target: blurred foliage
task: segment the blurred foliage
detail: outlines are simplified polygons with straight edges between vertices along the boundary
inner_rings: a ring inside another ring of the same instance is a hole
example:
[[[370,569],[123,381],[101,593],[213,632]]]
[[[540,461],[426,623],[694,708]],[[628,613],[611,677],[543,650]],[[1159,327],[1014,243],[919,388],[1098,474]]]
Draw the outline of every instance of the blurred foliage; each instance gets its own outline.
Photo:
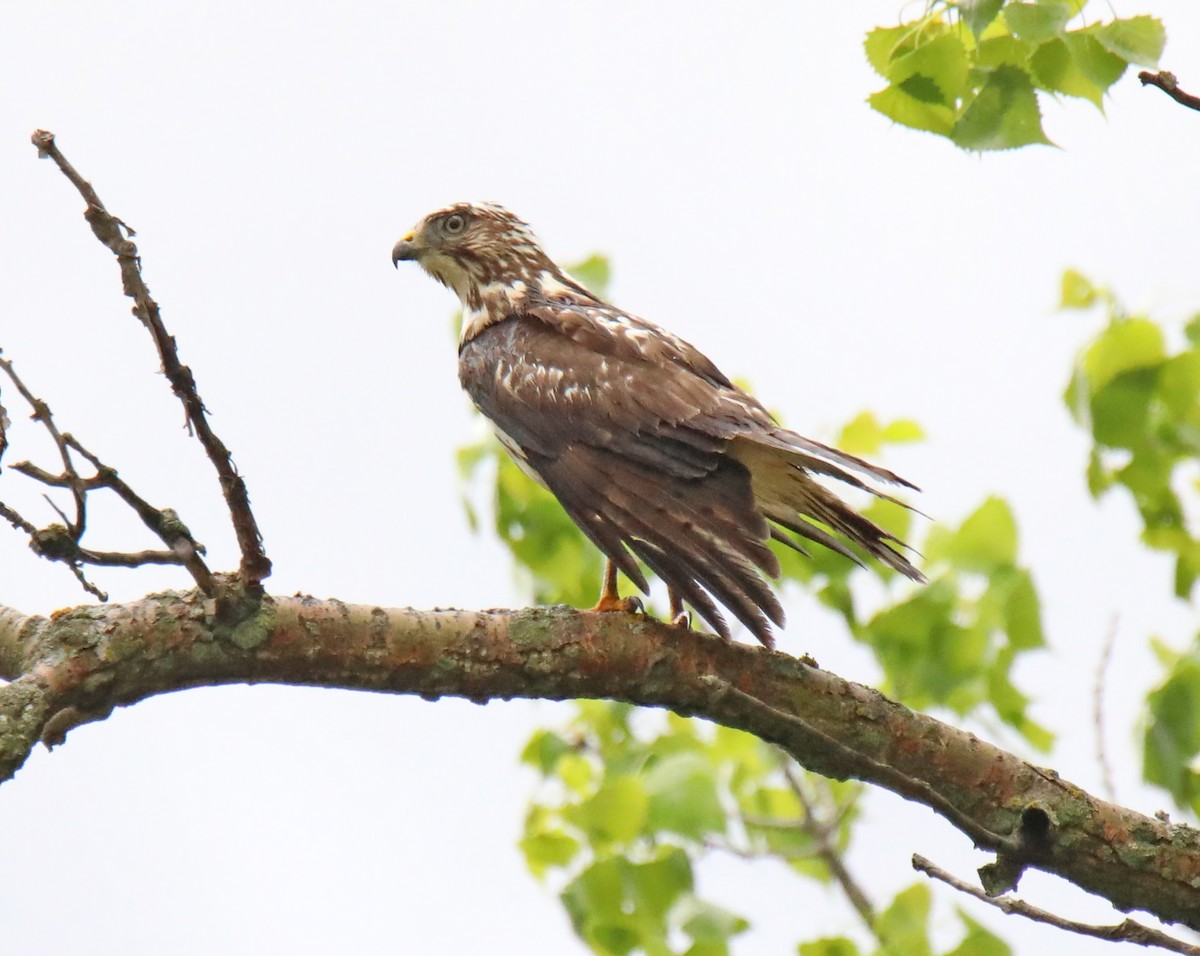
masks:
[[[1185,323],[1173,347],[1164,328],[1147,316],[1131,314],[1110,290],[1097,286],[1076,271],[1067,271],[1062,279],[1061,309],[1100,311],[1106,319],[1102,329],[1082,348],[1063,398],[1073,417],[1092,437],[1087,470],[1087,486],[1095,499],[1121,488],[1135,504],[1142,525],[1141,540],[1148,548],[1170,554],[1174,560],[1173,590],[1180,599],[1192,596],[1200,567],[1200,541],[1185,505],[1195,503],[1200,477],[1195,461],[1200,453],[1200,313]],[[1161,684],[1149,694],[1144,742],[1144,779],[1167,790],[1181,808],[1200,814],[1200,635],[1186,653],[1176,653],[1158,640],[1154,646],[1166,674]]]
[[[747,920],[700,896],[694,865],[709,852],[729,852],[744,858],[780,861],[794,877],[831,885],[836,878],[829,861],[840,861],[857,821],[861,783],[829,781],[806,773],[775,748],[748,734],[673,714],[642,712],[624,704],[579,700],[573,718],[560,728],[536,731],[521,756],[543,781],[527,812],[521,846],[534,876],[561,886],[561,898],[577,933],[596,953],[705,956],[728,954],[731,941],[750,926]],[[900,892],[882,911],[858,914],[868,942],[864,947],[845,936],[802,942],[798,951],[805,954],[930,954],[930,889],[920,883]],[[961,913],[964,934],[950,952],[958,956],[996,956],[1010,952],[1003,942]]]
[[[522,755],[544,780],[527,813],[521,846],[532,874],[557,886],[577,934],[598,954],[722,954],[749,922],[699,895],[693,864],[709,851],[782,861],[795,877],[827,884],[836,878],[829,864],[849,847],[861,787],[814,777],[757,738],[696,720],[637,711],[616,702],[583,701],[565,726],[536,732]],[[1051,734],[1028,717],[1028,700],[1011,679],[1019,654],[1044,645],[1039,600],[1030,572],[1018,564],[1016,523],[1005,501],[990,497],[958,526],[935,528],[923,542],[930,585],[918,588],[886,567],[863,568],[840,555],[815,546],[811,559],[780,547],[784,585],[809,593],[876,656],[884,691],[915,707],[944,707],[958,716],[1001,721],[1040,751],[1051,745]],[[523,474],[491,435],[459,451],[468,511],[476,527],[486,520],[509,549],[534,602],[590,606],[597,595],[604,561],[548,493]],[[801,953],[929,953],[929,891],[920,884],[902,892],[880,912],[859,917],[863,943],[842,937],[804,942]],[[834,442],[851,453],[878,457],[887,445],[921,441],[922,429],[909,419],[884,422],[865,412],[844,427]],[[904,540],[915,540],[913,512],[899,503],[875,499],[864,511]],[[963,915],[964,936],[953,952],[958,956],[1005,954],[1007,946]],[[605,259],[595,256],[568,271],[602,295],[610,273]]]
[[[945,136],[961,148],[974,151],[1009,149],[1037,143],[1051,144],[1043,129],[1039,101],[1043,95],[1084,98],[1103,110],[1103,96],[1131,64],[1156,69],[1165,44],[1165,31],[1159,19],[1143,15],[1088,23],[1083,12],[1088,0],[1040,0],[1031,3],[1012,0],[925,0],[920,16],[893,27],[879,27],[868,34],[864,47],[871,66],[889,85],[868,98],[871,107],[900,124]]]

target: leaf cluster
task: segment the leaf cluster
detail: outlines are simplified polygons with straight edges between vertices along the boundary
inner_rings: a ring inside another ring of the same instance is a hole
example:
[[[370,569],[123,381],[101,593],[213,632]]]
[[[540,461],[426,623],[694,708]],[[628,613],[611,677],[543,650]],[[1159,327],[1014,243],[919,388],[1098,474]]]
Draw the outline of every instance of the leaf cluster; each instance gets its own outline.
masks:
[[[1088,0],[1040,0],[1031,3],[1000,0],[932,0],[917,19],[892,27],[879,27],[868,34],[864,45],[869,64],[889,85],[869,97],[870,106],[900,124],[946,137],[961,148],[974,151],[1009,149],[1037,143],[1051,144],[1043,129],[1040,99],[1045,96],[1084,98],[1102,110],[1103,96],[1132,63],[1156,69],[1166,40],[1160,20],[1143,15],[1097,23],[1079,23]]]
[[[1163,327],[1146,315],[1131,314],[1112,293],[1070,269],[1062,278],[1061,308],[1071,310],[1099,309],[1106,323],[1080,352],[1063,398],[1074,419],[1091,437],[1087,471],[1088,488],[1095,499],[1117,489],[1126,493],[1138,510],[1143,545],[1174,557],[1174,595],[1190,599],[1200,573],[1200,540],[1186,506],[1200,488],[1196,460],[1200,453],[1200,313],[1184,324],[1181,343],[1172,348]],[[1162,683],[1149,695],[1144,740],[1145,780],[1169,790],[1179,806],[1200,814],[1200,636],[1188,650],[1179,654],[1157,640],[1154,647],[1166,672]]]
[[[577,933],[596,953],[704,956],[727,955],[731,940],[749,928],[749,921],[706,899],[699,891],[695,863],[713,851],[780,862],[791,875],[829,885],[846,878],[840,860],[848,847],[859,812],[860,783],[829,781],[804,772],[783,754],[752,735],[671,714],[649,714],[621,704],[582,700],[564,728],[536,732],[521,758],[538,772],[543,783],[527,814],[521,845],[530,869],[538,878],[561,884],[560,896]],[[930,954],[930,890],[920,883],[902,891],[878,914],[866,903],[860,911],[869,945],[841,936],[801,943],[800,954]],[[999,956],[1010,951],[999,939],[961,913],[965,935],[951,952],[955,956]]]

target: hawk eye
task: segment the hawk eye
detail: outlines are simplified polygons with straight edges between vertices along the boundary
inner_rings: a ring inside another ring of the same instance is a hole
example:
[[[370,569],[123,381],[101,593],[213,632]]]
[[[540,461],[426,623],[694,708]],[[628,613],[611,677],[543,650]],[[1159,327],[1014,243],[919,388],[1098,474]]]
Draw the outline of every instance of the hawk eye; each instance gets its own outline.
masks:
[[[456,213],[448,217],[444,222],[444,230],[449,235],[458,235],[465,229],[466,221],[464,216]]]

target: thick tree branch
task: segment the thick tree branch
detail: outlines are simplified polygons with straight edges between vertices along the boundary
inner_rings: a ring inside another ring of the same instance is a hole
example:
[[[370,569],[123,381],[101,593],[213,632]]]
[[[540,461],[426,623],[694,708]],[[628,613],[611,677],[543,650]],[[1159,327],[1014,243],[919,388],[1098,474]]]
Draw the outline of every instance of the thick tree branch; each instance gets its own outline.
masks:
[[[230,618],[229,606],[193,593],[163,593],[129,605],[78,608],[49,620],[0,609],[0,676],[14,681],[0,691],[0,780],[13,775],[37,741],[59,742],[70,728],[152,695],[199,685],[266,682],[417,694],[430,700],[449,694],[474,700],[609,698],[705,717],[777,743],[809,770],[834,778],[859,777],[940,811],[953,807],[952,822],[974,839],[1024,855],[999,860],[1010,869],[1036,865],[1108,899],[1120,910],[1143,909],[1165,920],[1200,929],[1200,832],[1112,805],[973,736],[789,656],[663,626],[650,620],[558,608],[484,612],[395,610],[300,597],[265,599],[248,614]]]
[[[153,299],[141,273],[141,264],[136,245],[131,238],[136,232],[108,211],[95,190],[64,157],[55,142],[54,133],[37,129],[31,138],[40,156],[52,159],[85,200],[87,206],[84,215],[97,238],[116,255],[122,278],[124,293],[134,300],[133,312],[150,332],[159,355],[163,371],[184,408],[188,426],[199,439],[218,474],[242,556],[239,577],[244,586],[254,588],[270,574],[271,564],[263,549],[262,537],[251,509],[246,484],[236,469],[229,450],[211,428],[191,370],[180,361],[175,341],[164,325],[157,302]]]

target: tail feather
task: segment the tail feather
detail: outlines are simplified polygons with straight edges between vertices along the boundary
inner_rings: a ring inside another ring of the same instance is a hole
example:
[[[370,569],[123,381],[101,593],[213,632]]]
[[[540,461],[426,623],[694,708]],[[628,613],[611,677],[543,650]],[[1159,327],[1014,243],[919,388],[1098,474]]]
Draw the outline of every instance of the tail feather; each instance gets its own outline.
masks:
[[[834,477],[883,499],[907,505],[828,462],[814,462],[811,456],[797,447],[818,447],[839,458],[855,462],[857,469],[908,487],[915,487],[892,473],[788,432],[779,431],[793,441],[760,441],[758,437],[735,440],[730,453],[751,471],[753,489],[759,509],[772,522],[862,564],[861,560],[845,543],[829,532],[835,532],[883,563],[916,581],[924,582],[924,576],[893,544],[905,547],[903,542],[846,504],[834,493],[814,479],[811,472]]]

